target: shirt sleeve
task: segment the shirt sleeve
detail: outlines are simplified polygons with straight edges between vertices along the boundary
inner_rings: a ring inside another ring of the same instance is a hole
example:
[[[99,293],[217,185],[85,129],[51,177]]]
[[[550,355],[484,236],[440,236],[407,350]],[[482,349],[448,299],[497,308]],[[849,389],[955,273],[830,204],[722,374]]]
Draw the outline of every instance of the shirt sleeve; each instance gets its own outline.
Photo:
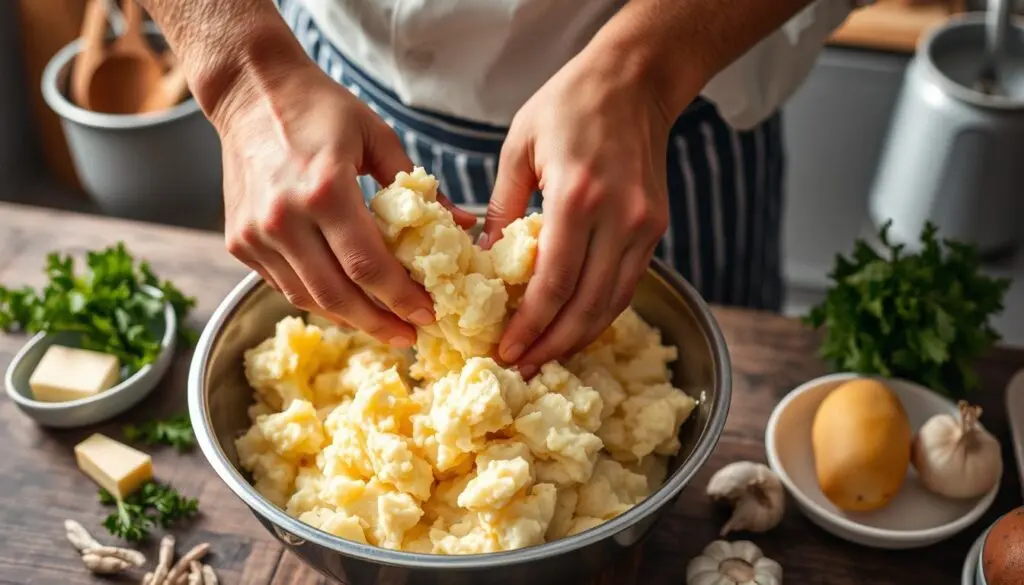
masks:
[[[871,3],[873,0],[816,0],[773,33],[764,39],[712,79],[702,92],[702,96],[715,104],[723,118],[734,127],[741,130],[750,129],[770,117],[803,83],[832,32],[841,25],[853,9]]]

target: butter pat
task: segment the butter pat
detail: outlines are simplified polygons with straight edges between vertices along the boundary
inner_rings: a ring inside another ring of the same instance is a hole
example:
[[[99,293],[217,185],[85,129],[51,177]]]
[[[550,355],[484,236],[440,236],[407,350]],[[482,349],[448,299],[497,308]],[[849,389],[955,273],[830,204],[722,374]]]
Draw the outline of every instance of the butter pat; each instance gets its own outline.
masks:
[[[44,402],[65,402],[93,396],[113,387],[119,380],[120,366],[118,358],[112,355],[89,350],[52,345],[46,351],[30,377],[29,384],[35,399]]]
[[[100,486],[119,499],[122,499],[153,478],[152,461],[149,455],[98,433],[96,433],[75,446],[76,461],[80,469]]]

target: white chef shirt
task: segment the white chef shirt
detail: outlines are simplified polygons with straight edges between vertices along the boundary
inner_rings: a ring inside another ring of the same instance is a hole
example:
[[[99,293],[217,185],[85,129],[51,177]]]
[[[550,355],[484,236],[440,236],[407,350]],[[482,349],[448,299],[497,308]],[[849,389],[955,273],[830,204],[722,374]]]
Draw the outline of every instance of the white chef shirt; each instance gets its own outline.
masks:
[[[623,4],[625,0],[302,0],[325,35],[349,60],[394,92],[407,105],[497,126],[507,126],[515,113],[538,88],[589,42]],[[817,0],[711,80],[701,95],[716,104],[722,116],[737,129],[751,128],[771,115],[802,83],[831,32],[842,23],[852,8],[851,0]]]

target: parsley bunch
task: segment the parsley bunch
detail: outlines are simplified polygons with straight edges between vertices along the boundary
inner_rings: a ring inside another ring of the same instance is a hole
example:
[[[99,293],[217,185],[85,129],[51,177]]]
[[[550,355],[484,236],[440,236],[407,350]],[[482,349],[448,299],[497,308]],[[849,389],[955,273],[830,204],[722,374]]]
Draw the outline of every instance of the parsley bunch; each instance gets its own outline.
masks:
[[[160,281],[145,262],[136,263],[122,242],[101,251],[89,252],[86,257],[87,273],[82,275],[75,274],[75,262],[71,256],[52,253],[48,256],[45,271],[50,281],[40,292],[30,288],[10,289],[0,286],[0,329],[9,330],[19,329],[29,333],[46,332],[72,332],[81,335],[82,348],[117,355],[129,375],[156,359],[160,349],[160,339],[157,333],[165,302],[170,303],[177,317],[179,337],[187,344],[195,343],[196,333],[184,326],[183,321],[195,304],[195,299],[187,297],[170,282]],[[144,284],[161,290],[162,298],[154,298],[142,290]]]
[[[880,231],[880,241],[886,252],[883,256],[862,240],[857,240],[851,259],[838,254],[830,279],[832,284],[823,303],[813,308],[805,320],[814,327],[826,327],[821,355],[834,369],[911,380],[950,397],[962,397],[979,383],[972,363],[1000,338],[990,324],[989,318],[1003,310],[1003,298],[1010,285],[1010,280],[989,277],[982,273],[980,260],[974,248],[964,243],[938,239],[935,225],[927,224],[921,234],[922,250],[917,253],[905,253],[903,245],[892,245],[888,238],[889,221]]]
[[[183,413],[164,420],[147,421],[139,425],[127,425],[122,429],[127,440],[133,442],[139,442],[149,445],[156,445],[161,444],[173,447],[180,452],[190,451],[195,446],[195,438],[188,413]]]
[[[185,519],[191,518],[198,512],[198,500],[183,497],[171,486],[151,481],[145,484],[137,491],[128,496],[123,500],[119,500],[102,488],[99,493],[99,499],[102,504],[118,508],[104,520],[103,525],[111,534],[130,542],[138,542],[146,539],[153,528],[157,527],[166,528]]]

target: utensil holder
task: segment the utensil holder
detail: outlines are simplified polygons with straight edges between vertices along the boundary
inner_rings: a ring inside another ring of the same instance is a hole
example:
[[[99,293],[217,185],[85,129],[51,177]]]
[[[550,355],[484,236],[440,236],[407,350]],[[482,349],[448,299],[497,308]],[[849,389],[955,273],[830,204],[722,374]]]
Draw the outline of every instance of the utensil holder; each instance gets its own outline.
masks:
[[[1006,96],[987,95],[972,89],[983,59],[985,43],[984,13],[956,17],[931,32],[922,43],[908,69],[894,115],[870,197],[870,216],[878,226],[892,219],[890,238],[912,249],[918,248],[920,231],[928,220],[937,225],[941,236],[974,244],[983,255],[1002,255],[1015,249],[1022,234],[1024,167],[1020,159],[1024,149],[1024,30],[1017,21],[1010,24],[1006,47]]]

